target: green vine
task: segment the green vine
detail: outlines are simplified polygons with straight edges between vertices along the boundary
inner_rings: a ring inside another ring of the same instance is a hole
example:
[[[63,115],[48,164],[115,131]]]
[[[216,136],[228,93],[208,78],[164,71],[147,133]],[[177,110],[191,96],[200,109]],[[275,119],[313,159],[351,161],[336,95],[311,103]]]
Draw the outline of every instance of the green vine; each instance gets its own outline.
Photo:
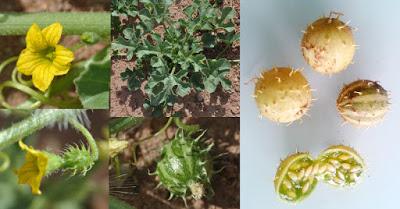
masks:
[[[64,26],[63,35],[80,35],[86,32],[93,32],[102,36],[109,36],[110,32],[110,24],[111,20],[110,13],[106,12],[70,12],[66,13],[62,12],[51,13],[46,12],[42,13],[27,13],[23,14],[19,13],[0,13],[0,35],[25,35],[32,23],[37,23],[39,26],[44,27],[51,24],[55,22],[59,22]]]
[[[13,124],[13,125],[5,129],[0,132],[0,150],[4,149],[5,147],[9,146],[14,143],[15,143],[25,137],[30,135],[39,130],[49,125],[53,124],[57,122],[61,122],[66,119],[75,118],[82,114],[82,110],[44,110],[40,111],[37,111],[37,113],[32,115],[21,121]]]

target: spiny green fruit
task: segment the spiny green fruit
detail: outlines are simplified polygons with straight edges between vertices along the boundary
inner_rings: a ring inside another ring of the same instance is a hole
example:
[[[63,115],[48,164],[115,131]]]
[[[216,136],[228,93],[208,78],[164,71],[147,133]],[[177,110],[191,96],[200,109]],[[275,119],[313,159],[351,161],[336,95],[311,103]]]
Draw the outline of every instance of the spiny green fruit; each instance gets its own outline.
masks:
[[[362,159],[355,150],[350,147],[342,145],[338,145],[330,147],[321,153],[321,155],[314,161],[309,153],[296,153],[289,156],[284,160],[281,163],[276,173],[274,181],[275,191],[281,199],[291,203],[296,203],[301,201],[310,195],[318,182],[324,182],[334,186],[343,187],[353,186],[360,182],[361,177],[365,170],[365,165]]]
[[[82,144],[79,147],[78,145],[72,146],[73,145],[68,146],[64,152],[63,156],[64,162],[62,166],[64,170],[72,171],[72,175],[77,175],[75,174],[79,173],[84,176],[85,176],[88,171],[93,167],[94,163],[94,161],[92,157],[89,149],[87,148]]]
[[[348,67],[348,65],[352,63],[353,57],[355,53],[355,42],[353,36],[351,27],[339,20],[339,14],[336,18],[328,17],[324,17],[317,20],[307,27],[301,42],[301,47],[303,55],[307,63],[316,71],[325,74],[332,74],[340,72]]]
[[[365,165],[363,160],[355,150],[350,147],[342,145],[336,145],[338,146],[333,146],[323,151],[318,160],[317,164],[314,166],[318,166],[322,170],[322,174],[318,178],[323,181],[331,185],[344,187],[347,186],[353,186],[357,184],[360,180],[363,173],[365,169]]]
[[[209,155],[209,152],[213,145],[203,148],[200,139],[202,135],[194,139],[184,134],[184,130],[179,129],[174,139],[165,145],[162,150],[161,159],[157,164],[157,166],[155,174],[159,177],[160,183],[159,185],[163,185],[170,193],[170,199],[175,196],[180,197],[186,202],[186,198],[190,195],[195,199],[201,199],[208,192],[213,193],[210,181],[212,174],[212,161]]]
[[[256,81],[254,96],[258,107],[262,115],[273,121],[281,123],[289,123],[301,118],[308,110],[311,106],[312,96],[310,87],[308,82],[302,74],[301,72],[288,67],[276,67],[268,71],[264,71]]]
[[[315,176],[314,170],[312,169],[313,161],[309,153],[297,153],[287,157],[284,161],[282,161],[278,169],[274,180],[275,190],[279,197],[284,200],[293,203],[299,202],[311,194],[317,184],[317,180]]]
[[[388,112],[390,103],[389,102],[388,92],[381,86],[376,82],[368,80],[358,80],[344,87],[338,97],[337,102],[337,108],[340,114],[345,121],[350,123],[356,126],[370,126],[382,121],[386,113]]]

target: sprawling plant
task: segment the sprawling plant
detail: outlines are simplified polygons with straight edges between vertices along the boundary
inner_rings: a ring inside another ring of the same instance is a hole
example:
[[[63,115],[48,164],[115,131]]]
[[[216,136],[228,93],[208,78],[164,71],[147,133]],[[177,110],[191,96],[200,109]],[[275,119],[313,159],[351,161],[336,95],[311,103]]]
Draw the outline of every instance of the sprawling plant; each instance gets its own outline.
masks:
[[[233,19],[235,12],[233,8],[227,7],[221,9],[217,4],[202,0],[194,0],[192,4],[186,7],[183,11],[186,17],[176,20],[169,14],[169,8],[172,3],[172,0],[135,0],[131,1],[113,0],[114,16],[124,15],[131,17],[133,23],[128,25],[114,41],[112,47],[115,53],[126,56],[126,60],[135,60],[135,69],[127,68],[121,75],[122,80],[127,80],[129,90],[134,91],[139,90],[143,82],[147,80],[144,91],[147,95],[144,107],[153,111],[153,115],[162,114],[167,107],[173,106],[177,97],[182,97],[189,94],[192,90],[199,91],[205,90],[210,93],[214,93],[220,83],[225,91],[230,88],[231,82],[226,77],[231,67],[230,61],[220,56],[240,37],[235,33]],[[219,55],[207,57],[204,50],[216,49]],[[119,31],[118,27],[113,29]]]

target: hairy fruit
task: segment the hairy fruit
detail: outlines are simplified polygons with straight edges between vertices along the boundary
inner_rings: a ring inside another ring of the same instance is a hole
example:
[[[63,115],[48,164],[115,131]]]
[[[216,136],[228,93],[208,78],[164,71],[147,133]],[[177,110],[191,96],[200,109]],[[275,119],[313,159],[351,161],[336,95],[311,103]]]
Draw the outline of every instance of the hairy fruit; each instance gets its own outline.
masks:
[[[155,174],[159,177],[160,185],[164,186],[170,193],[170,198],[177,197],[181,197],[184,201],[189,194],[195,199],[201,199],[208,192],[214,193],[212,191],[210,180],[212,175],[212,162],[208,152],[211,149],[212,145],[206,148],[201,147],[200,137],[194,139],[189,136],[184,134],[184,130],[179,129],[174,139],[165,145],[162,150],[161,159],[157,164],[157,168]]]
[[[289,123],[301,118],[308,110],[311,105],[312,97],[311,90],[308,82],[300,71],[294,70],[288,67],[278,67],[262,73],[256,82],[254,96],[258,107],[262,115],[273,121],[281,123]]]
[[[339,20],[339,17],[334,18],[330,17],[325,17],[317,20],[307,27],[301,42],[301,49],[306,62],[316,71],[325,74],[332,74],[340,72],[348,67],[348,65],[352,63],[353,57],[355,53],[355,42],[353,36],[351,27],[347,26],[346,24]]]
[[[385,115],[389,109],[389,99],[388,92],[381,86],[376,82],[368,80],[358,80],[344,87],[338,97],[337,102],[337,108],[340,114],[345,121],[357,126],[370,126],[382,121]]]

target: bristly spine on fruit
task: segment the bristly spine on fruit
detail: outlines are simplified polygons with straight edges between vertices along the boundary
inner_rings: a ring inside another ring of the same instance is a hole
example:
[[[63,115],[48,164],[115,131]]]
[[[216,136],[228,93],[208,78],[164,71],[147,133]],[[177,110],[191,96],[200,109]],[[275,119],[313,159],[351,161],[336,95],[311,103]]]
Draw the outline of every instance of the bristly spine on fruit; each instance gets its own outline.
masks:
[[[174,139],[168,143],[164,145],[161,155],[161,158],[157,164],[157,168],[153,175],[157,175],[160,180],[158,187],[162,186],[170,192],[170,200],[174,197],[179,197],[183,199],[186,205],[186,199],[189,195],[194,199],[200,199],[205,196],[213,196],[213,190],[211,186],[211,178],[214,172],[213,170],[212,159],[209,154],[209,152],[212,148],[213,144],[208,145],[207,147],[203,147],[202,141],[201,139],[205,131],[201,133],[198,137],[194,138],[191,137],[192,134],[187,133],[182,129],[178,129]]]

